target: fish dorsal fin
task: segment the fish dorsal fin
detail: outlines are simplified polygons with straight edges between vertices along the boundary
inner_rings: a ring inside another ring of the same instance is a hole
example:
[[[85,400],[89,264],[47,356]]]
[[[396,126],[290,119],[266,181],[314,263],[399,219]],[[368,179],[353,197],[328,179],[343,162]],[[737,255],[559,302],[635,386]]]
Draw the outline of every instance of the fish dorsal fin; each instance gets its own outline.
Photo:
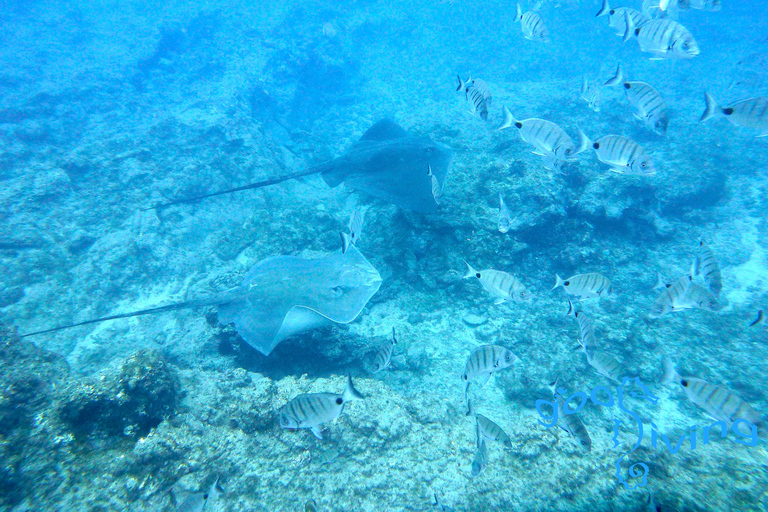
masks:
[[[383,119],[372,126],[364,133],[360,140],[363,141],[384,141],[408,137],[408,133],[401,126],[391,119]]]

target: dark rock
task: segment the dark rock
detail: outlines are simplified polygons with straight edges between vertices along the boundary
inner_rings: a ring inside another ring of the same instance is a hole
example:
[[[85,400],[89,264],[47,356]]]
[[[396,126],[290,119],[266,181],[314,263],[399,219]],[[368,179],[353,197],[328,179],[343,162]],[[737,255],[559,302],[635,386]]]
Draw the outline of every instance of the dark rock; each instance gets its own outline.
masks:
[[[142,350],[127,359],[117,372],[104,374],[99,380],[80,382],[70,386],[68,396],[59,409],[60,418],[70,426],[80,437],[93,435],[110,436],[120,436],[124,435],[137,438],[145,435],[173,413],[179,399],[180,387],[178,376],[158,352],[150,350]]]

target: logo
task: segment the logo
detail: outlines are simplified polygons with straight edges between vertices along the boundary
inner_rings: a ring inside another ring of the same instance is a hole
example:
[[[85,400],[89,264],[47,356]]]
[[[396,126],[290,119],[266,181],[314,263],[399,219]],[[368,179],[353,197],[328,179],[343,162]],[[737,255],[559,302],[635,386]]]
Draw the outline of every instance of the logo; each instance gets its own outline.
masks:
[[[649,466],[642,462],[635,462],[628,467],[629,478],[640,478],[640,482],[631,486],[629,481],[625,480],[622,464],[627,457],[640,447],[644,437],[644,426],[640,415],[627,407],[625,403],[627,396],[648,401],[655,405],[659,399],[636,377],[631,378],[623,377],[622,382],[616,389],[616,401],[610,390],[603,386],[598,386],[591,390],[589,394],[583,391],[574,392],[562,402],[562,410],[565,415],[577,414],[589,401],[598,406],[612,408],[617,405],[622,412],[631,418],[634,423],[637,434],[637,441],[629,451],[621,455],[615,463],[616,475],[619,483],[629,490],[646,486]],[[535,405],[540,418],[538,422],[546,428],[551,428],[557,425],[559,420],[560,400],[568,390],[561,388],[556,388],[554,402],[541,399],[536,400]],[[676,455],[687,438],[690,442],[691,450],[697,449],[697,425],[689,426],[689,432],[681,437],[674,447],[666,435],[659,433],[656,425],[651,423],[650,445],[656,450],[660,436],[671,454]],[[757,446],[758,437],[756,426],[747,420],[738,418],[731,423],[731,429],[735,436],[734,442],[752,447]],[[708,444],[711,430],[716,426],[720,428],[720,435],[722,439],[727,436],[728,424],[721,420],[702,428],[702,445]],[[619,446],[619,431],[623,420],[614,418],[613,436],[614,450]],[[542,412],[542,405],[547,405],[553,409],[551,416]],[[570,402],[575,399],[580,399],[577,408],[571,408]],[[638,387],[640,391],[625,389],[633,384]],[[605,395],[606,399],[601,399],[601,395]]]

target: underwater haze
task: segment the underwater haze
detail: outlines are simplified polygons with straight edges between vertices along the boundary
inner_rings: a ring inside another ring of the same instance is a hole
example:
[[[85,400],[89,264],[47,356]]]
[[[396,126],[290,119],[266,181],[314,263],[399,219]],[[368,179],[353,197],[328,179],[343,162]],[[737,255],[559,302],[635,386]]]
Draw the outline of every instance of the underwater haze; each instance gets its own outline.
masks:
[[[403,0],[141,2],[8,0],[0,15],[0,511],[518,511],[768,511],[768,387],[768,66],[768,2],[729,0]]]

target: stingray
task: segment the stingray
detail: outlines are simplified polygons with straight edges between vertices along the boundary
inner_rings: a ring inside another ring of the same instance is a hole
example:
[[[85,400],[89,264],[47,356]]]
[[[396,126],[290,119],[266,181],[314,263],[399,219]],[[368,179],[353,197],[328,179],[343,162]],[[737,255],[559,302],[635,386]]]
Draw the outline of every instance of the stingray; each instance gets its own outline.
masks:
[[[442,190],[454,156],[451,149],[428,138],[411,136],[395,122],[385,118],[373,125],[344,155],[311,169],[209,194],[157,204],[144,210],[165,208],[172,205],[195,202],[207,198],[245,190],[261,188],[288,180],[319,173],[332,189],[343,183],[352,188],[409,210],[426,213],[434,212],[437,207],[431,173],[437,179],[438,191]]]
[[[273,256],[260,261],[249,270],[240,286],[211,297],[181,302],[164,306],[89,320],[22,335],[24,337],[110,320],[157,313],[185,308],[216,305],[218,310],[219,321],[223,324],[233,323],[239,334],[248,344],[266,356],[281,342],[292,335],[334,323],[344,324],[353,321],[380,287],[381,275],[353,245],[344,255],[339,250],[316,260],[292,256]]]

